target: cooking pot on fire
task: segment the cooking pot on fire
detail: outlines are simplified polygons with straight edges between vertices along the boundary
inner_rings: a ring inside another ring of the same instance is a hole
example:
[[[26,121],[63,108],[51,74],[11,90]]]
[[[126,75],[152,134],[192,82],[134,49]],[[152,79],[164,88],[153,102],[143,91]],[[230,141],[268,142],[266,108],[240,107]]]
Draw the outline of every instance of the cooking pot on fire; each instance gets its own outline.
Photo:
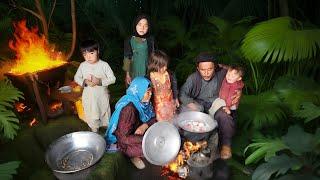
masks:
[[[207,140],[209,137],[214,131],[218,125],[216,120],[215,120],[209,115],[208,114],[197,111],[188,111],[180,113],[176,118],[175,121],[177,125],[180,129],[180,134],[186,139],[194,142],[203,140]]]

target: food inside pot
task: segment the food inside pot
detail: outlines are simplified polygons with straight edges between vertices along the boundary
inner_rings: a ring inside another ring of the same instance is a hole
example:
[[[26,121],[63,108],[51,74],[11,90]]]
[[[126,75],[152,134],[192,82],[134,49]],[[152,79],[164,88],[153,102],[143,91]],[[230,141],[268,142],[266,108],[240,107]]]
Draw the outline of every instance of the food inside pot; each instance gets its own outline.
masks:
[[[192,132],[202,133],[210,131],[211,129],[205,122],[193,120],[184,120],[186,121],[182,121],[180,125],[181,127],[182,128],[187,131]]]

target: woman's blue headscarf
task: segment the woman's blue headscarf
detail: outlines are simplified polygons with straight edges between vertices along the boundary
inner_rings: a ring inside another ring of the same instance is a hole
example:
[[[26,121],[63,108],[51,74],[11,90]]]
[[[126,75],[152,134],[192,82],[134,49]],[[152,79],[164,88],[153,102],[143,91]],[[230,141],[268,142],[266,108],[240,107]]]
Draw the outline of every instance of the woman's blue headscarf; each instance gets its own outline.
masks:
[[[116,143],[117,139],[115,135],[113,134],[117,127],[121,110],[128,104],[132,102],[137,110],[138,110],[140,119],[142,122],[146,122],[150,120],[151,118],[155,116],[151,102],[147,103],[142,103],[141,100],[143,99],[144,95],[148,88],[150,83],[150,81],[144,77],[141,76],[139,77],[134,78],[127,90],[125,95],[118,101],[115,107],[115,110],[112,115],[109,124],[108,128],[106,132],[105,137],[107,144],[111,144]]]

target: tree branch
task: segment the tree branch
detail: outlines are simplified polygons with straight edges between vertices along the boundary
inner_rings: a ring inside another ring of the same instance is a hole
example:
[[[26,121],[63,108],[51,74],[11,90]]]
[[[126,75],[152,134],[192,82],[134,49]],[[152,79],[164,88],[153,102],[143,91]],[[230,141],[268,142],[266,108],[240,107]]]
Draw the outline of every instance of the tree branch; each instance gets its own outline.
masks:
[[[52,8],[48,19],[48,27],[49,29],[50,25],[52,17],[56,4],[57,0],[54,0]]]
[[[48,40],[49,40],[48,33],[48,26],[45,14],[44,13],[39,0],[35,0],[35,4],[41,18],[42,19],[40,19],[42,23],[43,31],[44,34],[47,39]]]
[[[76,43],[76,12],[75,1],[77,0],[70,0],[71,5],[71,9],[72,25],[72,42],[70,51],[67,56],[67,60],[69,60],[71,57],[74,51]]]
[[[20,6],[18,6],[14,0],[10,0],[9,3],[9,5],[13,7],[14,8],[16,8],[21,9],[30,13],[36,17],[41,20],[41,16],[37,13],[30,9]]]

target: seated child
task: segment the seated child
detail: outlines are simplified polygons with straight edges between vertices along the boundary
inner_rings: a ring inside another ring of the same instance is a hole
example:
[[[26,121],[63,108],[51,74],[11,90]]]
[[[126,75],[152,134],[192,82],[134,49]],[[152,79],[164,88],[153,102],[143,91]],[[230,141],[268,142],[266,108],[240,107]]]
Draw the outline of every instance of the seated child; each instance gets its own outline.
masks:
[[[112,70],[108,64],[108,63],[99,59],[99,46],[97,42],[93,40],[85,40],[80,45],[80,49],[85,61],[81,63],[74,77],[75,82],[81,86],[84,87],[82,95],[82,103],[84,110],[85,120],[93,132],[97,132],[100,127],[105,127],[108,125],[111,112],[110,111],[108,85],[115,83],[116,78],[115,77]]]
[[[244,76],[244,71],[242,67],[238,66],[230,66],[228,69],[227,73],[222,83],[219,94],[219,97],[225,101],[226,105],[227,106],[223,107],[224,111],[228,114],[231,114],[233,117],[233,119],[235,115],[235,111],[237,108],[239,103],[239,99],[237,102],[237,103],[232,102],[232,97],[236,95],[237,93],[237,91],[242,91],[244,84],[242,80],[243,74]]]

